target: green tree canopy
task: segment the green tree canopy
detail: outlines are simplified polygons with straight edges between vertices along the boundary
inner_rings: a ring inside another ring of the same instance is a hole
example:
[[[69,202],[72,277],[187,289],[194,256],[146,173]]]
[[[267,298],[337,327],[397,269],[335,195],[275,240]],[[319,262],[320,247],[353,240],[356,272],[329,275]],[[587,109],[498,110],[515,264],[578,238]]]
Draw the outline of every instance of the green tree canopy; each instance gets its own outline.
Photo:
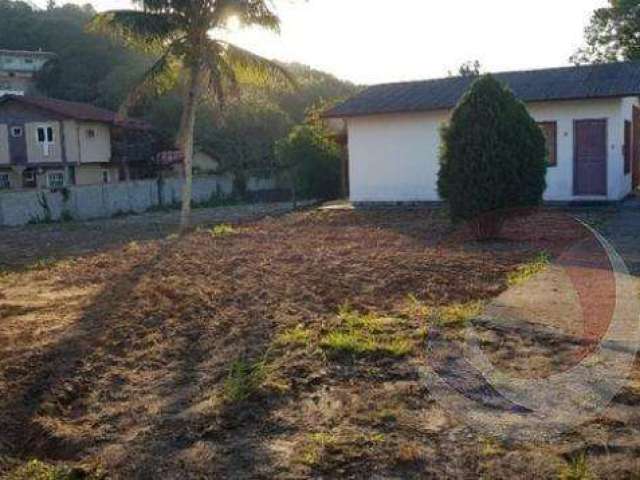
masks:
[[[316,122],[312,117],[307,123],[294,127],[289,136],[276,144],[276,158],[279,165],[289,171],[292,183],[297,195],[303,198],[324,199],[334,199],[340,196],[340,181],[341,155],[340,146],[333,141],[329,132],[320,121]]]
[[[146,72],[160,57],[152,47],[143,51],[127,48],[116,38],[101,36],[87,31],[86,25],[96,13],[91,5],[52,5],[46,10],[33,10],[25,3],[0,0],[0,46],[11,49],[52,51],[58,55],[57,61],[49,64],[39,77],[37,85],[39,92],[48,96],[75,101],[80,101],[115,110],[124,102]],[[310,107],[324,100],[337,101],[353,95],[361,88],[331,75],[300,64],[282,64],[296,81],[298,89],[291,89],[279,82],[258,85],[241,76],[238,80],[238,85],[225,100],[226,108],[222,109],[214,103],[200,102],[195,129],[195,145],[218,160],[222,171],[231,171],[241,176],[273,170],[275,158],[274,146],[277,139],[283,138],[296,124],[303,123]],[[132,115],[143,117],[152,123],[161,137],[168,145],[176,141],[182,110],[184,73],[179,69],[147,92],[131,110]]]
[[[479,231],[479,236],[498,234],[503,211],[540,205],[545,188],[546,160],[545,140],[541,131],[524,106],[506,87],[490,75],[484,75],[474,82],[454,111],[449,125],[442,129],[441,164],[438,181],[438,189],[441,197],[447,201],[452,218],[457,221],[480,221],[494,214],[495,228],[485,232]]]
[[[586,46],[579,50],[571,59],[575,63],[599,63],[623,60],[640,60],[640,0],[609,0],[609,6],[597,9],[593,14],[589,25],[585,31]]]

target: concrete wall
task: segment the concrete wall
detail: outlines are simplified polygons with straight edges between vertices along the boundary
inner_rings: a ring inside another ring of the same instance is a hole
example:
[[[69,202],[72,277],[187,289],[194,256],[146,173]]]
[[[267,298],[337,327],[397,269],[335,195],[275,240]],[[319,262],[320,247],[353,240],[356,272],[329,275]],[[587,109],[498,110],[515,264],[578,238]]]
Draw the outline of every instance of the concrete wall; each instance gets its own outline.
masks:
[[[439,167],[440,126],[448,121],[451,112],[443,110],[434,112],[368,116],[348,119],[349,147],[349,167],[351,200],[355,202],[393,202],[438,201],[437,186],[437,175]],[[583,119],[606,118],[608,122],[608,197],[594,197],[593,199],[619,200],[631,191],[630,181],[623,172],[624,120],[631,115],[631,106],[637,99],[606,99],[602,100],[532,103],[527,106],[535,121],[556,121],[558,125],[558,166],[549,168],[547,176],[548,186],[544,200],[557,201],[586,200],[592,197],[577,197],[573,195],[573,121]]]
[[[168,205],[181,201],[182,179],[176,178],[163,180],[160,190],[157,180],[148,180],[99,185],[69,187],[67,197],[60,191],[38,190],[13,192],[9,191],[0,193],[0,225],[7,226],[25,225],[31,221],[45,220],[48,214],[42,203],[48,205],[51,221],[61,220],[64,211],[75,220],[85,220],[109,217],[120,213],[143,212],[160,204],[159,200],[162,196],[162,205]],[[195,177],[193,185],[193,201],[200,203],[208,201],[214,195],[227,195],[231,193],[232,183],[227,177]]]

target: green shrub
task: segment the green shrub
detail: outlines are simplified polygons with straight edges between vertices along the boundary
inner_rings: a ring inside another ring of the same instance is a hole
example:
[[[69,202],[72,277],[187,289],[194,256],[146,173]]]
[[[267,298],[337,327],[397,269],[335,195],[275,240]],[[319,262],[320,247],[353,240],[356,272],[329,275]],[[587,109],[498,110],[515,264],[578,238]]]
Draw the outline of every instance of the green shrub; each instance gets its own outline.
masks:
[[[223,392],[225,400],[231,403],[240,402],[245,400],[258,391],[267,378],[267,368],[264,362],[250,363],[243,360],[237,360],[231,365],[228,376],[224,383]]]
[[[585,454],[582,454],[572,459],[564,466],[561,469],[558,476],[559,480],[593,480],[594,478],[590,470],[587,459]]]
[[[276,154],[279,164],[293,172],[293,181],[297,196],[302,198],[325,199],[334,199],[339,197],[340,190],[341,155],[339,146],[332,140],[324,129],[311,125],[302,125],[294,128],[288,137],[276,143]]]
[[[6,477],[9,480],[97,480],[104,477],[101,473],[88,473],[82,470],[63,465],[59,466],[47,464],[38,460],[34,459],[17,468]]]
[[[213,227],[210,231],[211,235],[216,238],[229,236],[233,235],[237,232],[232,225],[226,224],[220,224]]]
[[[442,129],[442,140],[440,156],[441,166],[438,181],[439,195],[447,201],[453,221],[469,221],[477,223],[477,236],[486,238],[498,234],[506,213],[540,205],[546,185],[546,148],[543,134],[522,103],[503,85],[488,74],[476,80],[453,112],[450,123]]]

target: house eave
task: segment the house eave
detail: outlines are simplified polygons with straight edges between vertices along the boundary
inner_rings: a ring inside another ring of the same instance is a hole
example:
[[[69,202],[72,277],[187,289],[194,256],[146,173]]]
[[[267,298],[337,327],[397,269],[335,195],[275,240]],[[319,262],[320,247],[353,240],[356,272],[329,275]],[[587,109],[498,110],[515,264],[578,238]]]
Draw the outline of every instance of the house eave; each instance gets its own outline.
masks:
[[[453,105],[410,109],[406,108],[400,109],[378,110],[373,110],[365,112],[357,112],[341,114],[332,114],[331,111],[323,113],[320,118],[329,119],[348,119],[375,116],[410,114],[435,112],[451,110],[457,106]],[[521,100],[524,104],[537,103],[568,102],[598,100],[605,100],[620,99],[630,97],[636,97],[640,96],[640,90],[627,93],[622,93],[611,95],[602,95],[555,98],[546,98]]]

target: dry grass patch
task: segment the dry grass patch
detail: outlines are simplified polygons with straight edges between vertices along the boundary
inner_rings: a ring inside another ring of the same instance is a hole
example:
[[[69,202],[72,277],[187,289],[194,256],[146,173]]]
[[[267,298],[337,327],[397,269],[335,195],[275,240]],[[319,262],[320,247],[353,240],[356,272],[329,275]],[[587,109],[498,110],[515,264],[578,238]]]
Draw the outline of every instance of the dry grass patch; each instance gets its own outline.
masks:
[[[417,466],[426,460],[426,456],[424,450],[424,446],[415,442],[406,442],[399,445],[396,458],[396,462],[404,466]]]
[[[507,281],[509,286],[515,286],[524,283],[532,277],[542,272],[547,269],[550,263],[550,255],[546,252],[539,252],[533,260],[518,267],[517,270],[509,274]]]
[[[339,434],[326,432],[309,434],[306,439],[298,449],[296,456],[296,462],[321,471],[328,471],[341,465],[360,460],[366,454],[381,447],[385,440],[385,436],[380,433],[343,432]]]
[[[508,275],[538,252],[578,235],[563,219],[554,217],[558,228],[545,230],[541,246],[526,222],[505,227],[512,240],[496,249],[456,240],[442,242],[452,227],[429,208],[404,211],[304,212],[242,225],[240,234],[225,242],[207,229],[174,239],[149,240],[149,236],[109,242],[109,249],[51,265],[46,271],[14,272],[0,299],[7,305],[0,332],[6,341],[0,352],[0,457],[38,458],[50,463],[62,457],[75,465],[101,460],[112,478],[281,478],[284,471],[306,478],[318,469],[328,478],[358,477],[371,471],[402,479],[408,467],[395,464],[400,457],[411,463],[419,454],[407,445],[423,434],[434,444],[423,451],[433,475],[467,477],[477,472],[463,462],[442,465],[443,459],[470,451],[477,455],[478,437],[459,437],[449,453],[435,447],[452,433],[449,421],[425,418],[435,402],[418,379],[418,367],[426,355],[419,346],[433,317],[443,324],[457,326],[476,313],[479,305],[505,290]],[[80,230],[64,240],[66,245],[94,245],[95,229],[83,243]],[[197,445],[206,453],[189,462],[180,460]],[[43,256],[41,235],[32,235],[32,249]],[[59,293],[82,290],[82,297],[70,302]],[[58,298],[44,306],[34,300],[34,290],[40,299]],[[290,449],[280,455],[269,447],[274,444]],[[414,296],[413,313],[406,310],[409,293]],[[40,415],[47,410],[46,424]]]

